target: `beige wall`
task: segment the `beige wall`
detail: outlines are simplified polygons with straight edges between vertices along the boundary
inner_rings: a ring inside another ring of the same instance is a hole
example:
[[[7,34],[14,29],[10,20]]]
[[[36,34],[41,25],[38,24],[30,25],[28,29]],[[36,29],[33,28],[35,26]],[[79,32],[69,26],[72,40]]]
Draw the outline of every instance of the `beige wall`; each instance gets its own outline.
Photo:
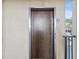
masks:
[[[33,1],[29,0],[31,1],[3,1],[3,59],[29,59],[29,49],[30,51],[29,44],[30,44],[29,41],[29,20],[30,16],[29,12],[30,13],[29,11],[31,7],[34,8],[44,8],[48,7],[55,8],[55,15],[56,27],[55,31],[56,33],[55,38],[56,36],[55,41],[56,59],[64,59],[64,40],[62,36],[63,34],[64,36],[64,1],[51,1],[53,0],[47,1],[48,0],[44,1],[46,0],[40,1]]]

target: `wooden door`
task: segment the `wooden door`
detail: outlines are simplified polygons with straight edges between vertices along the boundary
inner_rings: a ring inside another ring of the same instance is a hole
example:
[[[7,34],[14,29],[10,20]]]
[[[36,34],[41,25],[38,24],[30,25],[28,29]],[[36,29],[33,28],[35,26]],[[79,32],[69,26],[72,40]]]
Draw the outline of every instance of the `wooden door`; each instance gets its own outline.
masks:
[[[31,58],[34,59],[49,59],[53,58],[54,59],[53,56],[54,58],[54,41],[53,43],[54,39],[54,32],[53,27],[54,29],[54,23],[53,25],[54,21],[53,23],[54,10],[50,9],[32,9],[31,12],[32,19],[31,20],[31,27],[32,25],[31,34]]]

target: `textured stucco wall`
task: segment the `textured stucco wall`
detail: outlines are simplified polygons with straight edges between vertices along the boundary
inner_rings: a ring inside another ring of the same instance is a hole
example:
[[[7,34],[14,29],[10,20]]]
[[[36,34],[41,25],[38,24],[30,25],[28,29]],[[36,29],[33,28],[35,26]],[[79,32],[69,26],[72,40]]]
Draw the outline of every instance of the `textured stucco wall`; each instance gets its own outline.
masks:
[[[64,33],[64,1],[51,1],[53,0],[47,1],[48,0],[44,1],[46,0],[36,1],[30,0],[28,1],[3,1],[3,59],[29,59],[29,49],[30,51],[29,45],[30,47],[29,43],[30,45],[29,40],[29,21],[30,13],[29,11],[31,7],[34,8],[47,8],[45,7],[51,8],[55,8],[55,15],[56,27],[55,31],[56,33],[55,38],[56,36],[55,41],[55,45],[56,59],[64,59],[64,41],[62,36]]]

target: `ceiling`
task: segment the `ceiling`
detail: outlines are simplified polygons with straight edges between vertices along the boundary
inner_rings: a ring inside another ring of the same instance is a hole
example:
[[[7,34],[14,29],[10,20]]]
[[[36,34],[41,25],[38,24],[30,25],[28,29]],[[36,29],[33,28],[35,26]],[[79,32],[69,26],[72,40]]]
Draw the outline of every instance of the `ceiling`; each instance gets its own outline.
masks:
[[[2,0],[5,1],[64,1],[62,0]]]

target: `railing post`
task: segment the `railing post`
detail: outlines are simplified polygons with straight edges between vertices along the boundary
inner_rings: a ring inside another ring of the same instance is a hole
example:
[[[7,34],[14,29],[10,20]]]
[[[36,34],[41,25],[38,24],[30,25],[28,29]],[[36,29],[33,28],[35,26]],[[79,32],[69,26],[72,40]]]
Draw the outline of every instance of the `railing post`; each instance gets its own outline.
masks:
[[[73,59],[73,38],[75,38],[75,35],[67,36],[68,35],[64,36],[65,42],[65,59]]]

